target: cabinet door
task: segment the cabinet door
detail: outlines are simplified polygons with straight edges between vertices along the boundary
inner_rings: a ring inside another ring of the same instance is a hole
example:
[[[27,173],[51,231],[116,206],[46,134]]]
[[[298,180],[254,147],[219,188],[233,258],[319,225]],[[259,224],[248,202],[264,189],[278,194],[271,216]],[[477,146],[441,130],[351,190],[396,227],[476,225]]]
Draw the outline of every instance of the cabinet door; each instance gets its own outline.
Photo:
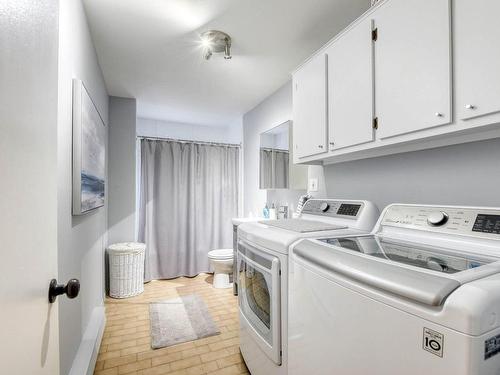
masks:
[[[500,57],[500,30],[498,18],[500,13],[500,0],[456,0],[454,4],[455,8],[454,24],[455,56],[455,68],[457,87],[458,118],[466,119],[494,113],[500,111],[500,71],[499,67]]]
[[[365,19],[335,42],[326,52],[328,56],[328,64],[329,132],[328,130],[330,148],[333,150],[369,142],[374,140],[374,133],[372,125],[374,116],[373,89],[373,53],[372,30],[372,19]]]
[[[298,71],[294,74],[293,81],[293,107],[294,133],[294,150],[298,158],[316,155],[327,151],[327,90],[326,64],[327,58],[325,54],[318,54],[309,61]]]
[[[391,0],[373,14],[377,31],[377,40],[375,44],[375,67],[376,111],[378,119],[380,137],[385,138],[413,132],[447,124],[452,121],[451,98],[451,36],[450,27],[451,7],[450,0]]]

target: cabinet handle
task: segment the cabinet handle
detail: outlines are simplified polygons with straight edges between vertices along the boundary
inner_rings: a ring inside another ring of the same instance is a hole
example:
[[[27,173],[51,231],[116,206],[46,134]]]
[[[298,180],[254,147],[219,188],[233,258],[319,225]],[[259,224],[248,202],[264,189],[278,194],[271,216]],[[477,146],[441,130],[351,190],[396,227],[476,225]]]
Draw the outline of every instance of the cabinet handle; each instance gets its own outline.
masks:
[[[471,104],[468,104],[466,105],[465,106],[466,109],[472,110],[476,108],[475,106]]]
[[[317,146],[321,149],[323,149],[324,146],[323,145],[319,145]]]
[[[436,117],[442,117],[445,115],[441,114],[443,113],[437,112],[435,114]]]
[[[334,142],[330,142],[328,143],[332,146],[334,146]]]

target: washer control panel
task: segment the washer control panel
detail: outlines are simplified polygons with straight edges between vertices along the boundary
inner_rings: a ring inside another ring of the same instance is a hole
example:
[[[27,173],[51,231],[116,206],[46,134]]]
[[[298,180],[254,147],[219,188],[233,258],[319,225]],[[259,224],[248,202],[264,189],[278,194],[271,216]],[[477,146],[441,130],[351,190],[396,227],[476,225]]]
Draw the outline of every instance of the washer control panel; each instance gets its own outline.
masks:
[[[305,204],[302,211],[303,215],[304,214],[333,217],[340,217],[350,219],[356,219],[362,211],[364,205],[363,202],[344,201],[324,199],[309,199]]]
[[[394,205],[387,209],[382,220],[381,225],[403,227],[443,233],[453,233],[465,235],[473,235],[488,238],[493,238],[500,239],[500,210],[490,209],[477,209],[473,208],[417,206]]]

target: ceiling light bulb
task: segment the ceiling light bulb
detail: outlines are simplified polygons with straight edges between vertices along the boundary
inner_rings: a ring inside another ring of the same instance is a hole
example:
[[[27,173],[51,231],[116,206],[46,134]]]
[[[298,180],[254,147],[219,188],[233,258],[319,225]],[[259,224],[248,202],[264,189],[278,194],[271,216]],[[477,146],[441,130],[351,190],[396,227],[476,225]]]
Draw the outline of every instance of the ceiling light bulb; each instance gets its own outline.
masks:
[[[203,40],[202,38],[202,46],[206,48],[209,48],[211,45],[211,43],[209,39],[208,38],[204,38]]]

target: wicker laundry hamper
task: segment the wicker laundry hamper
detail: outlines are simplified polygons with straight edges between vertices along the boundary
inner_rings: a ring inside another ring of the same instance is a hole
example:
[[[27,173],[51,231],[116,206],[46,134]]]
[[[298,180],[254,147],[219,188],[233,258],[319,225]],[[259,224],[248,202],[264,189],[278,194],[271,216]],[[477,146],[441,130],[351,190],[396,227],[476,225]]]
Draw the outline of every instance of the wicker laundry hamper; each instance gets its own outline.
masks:
[[[144,276],[145,244],[139,243],[117,243],[108,247],[109,263],[109,296],[115,298],[125,298],[134,296],[140,294],[144,291]]]

